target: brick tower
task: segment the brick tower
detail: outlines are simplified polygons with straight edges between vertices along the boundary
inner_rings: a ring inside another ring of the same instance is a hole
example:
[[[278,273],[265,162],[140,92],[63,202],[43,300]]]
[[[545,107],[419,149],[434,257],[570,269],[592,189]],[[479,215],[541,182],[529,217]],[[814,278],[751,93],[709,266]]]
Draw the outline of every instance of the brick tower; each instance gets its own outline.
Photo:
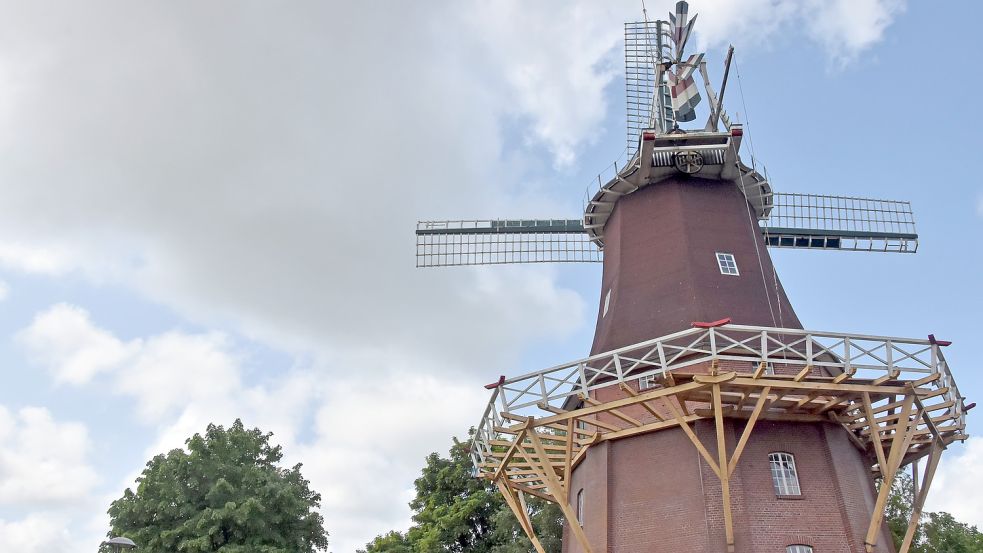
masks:
[[[942,451],[952,441],[965,439],[965,407],[943,354],[944,341],[804,330],[784,292],[769,255],[769,247],[914,252],[918,241],[907,202],[775,193],[762,173],[740,159],[744,127],[731,121],[721,106],[733,51],[728,52],[719,96],[710,84],[703,54],[682,55],[696,18],[688,19],[686,2],[679,2],[669,20],[625,25],[631,162],[616,171],[586,204],[583,219],[428,221],[417,224],[417,266],[435,266],[548,261],[604,261],[596,329],[589,357],[521,376],[501,377],[487,387],[493,392],[479,425],[472,449],[477,475],[496,484],[538,552],[544,553],[528,513],[527,496],[557,503],[565,517],[563,553],[751,553],[897,553],[883,518],[890,485],[874,486],[878,478],[890,484],[903,467],[926,459],[908,535],[897,552],[906,553]],[[710,105],[705,127],[683,131],[679,125],[694,120],[700,98],[693,76],[699,70]]]

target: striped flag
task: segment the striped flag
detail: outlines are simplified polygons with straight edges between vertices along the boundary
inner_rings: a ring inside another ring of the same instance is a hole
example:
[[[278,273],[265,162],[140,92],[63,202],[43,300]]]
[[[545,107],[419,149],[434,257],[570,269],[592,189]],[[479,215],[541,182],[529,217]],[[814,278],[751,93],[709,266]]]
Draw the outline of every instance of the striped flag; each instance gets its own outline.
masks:
[[[695,108],[701,100],[693,74],[702,61],[704,53],[690,55],[686,62],[678,65],[676,71],[668,70],[668,80],[670,88],[672,107],[676,114],[676,122],[686,122],[694,120],[696,116]]]
[[[688,3],[684,1],[679,1],[676,5],[676,14],[670,13],[669,16],[670,22],[673,28],[673,35],[672,37],[676,47],[676,58],[677,64],[682,58],[682,54],[686,44],[692,32],[697,16],[695,14],[692,20],[688,20]]]

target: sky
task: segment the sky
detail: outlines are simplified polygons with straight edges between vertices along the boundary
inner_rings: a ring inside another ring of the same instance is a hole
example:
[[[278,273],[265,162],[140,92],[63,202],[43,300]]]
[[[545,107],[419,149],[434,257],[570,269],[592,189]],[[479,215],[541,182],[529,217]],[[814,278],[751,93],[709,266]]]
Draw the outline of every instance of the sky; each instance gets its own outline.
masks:
[[[428,452],[444,452],[477,421],[487,399],[487,382],[582,357],[589,351],[598,302],[599,265],[545,265],[415,270],[413,229],[418,218],[579,217],[585,187],[624,149],[622,22],[641,19],[639,2],[629,1],[240,2],[0,1],[0,437],[0,551],[93,552],[108,529],[106,510],[154,455],[177,447],[212,422],[228,426],[237,418],[273,434],[323,498],[322,509],[334,553],[350,553],[380,533],[409,526],[413,483]],[[746,123],[747,147],[766,165],[775,190],[911,200],[921,237],[917,255],[779,250],[771,254],[805,328],[920,338],[930,333],[954,342],[945,354],[968,401],[983,399],[983,384],[972,349],[983,308],[983,184],[975,167],[982,141],[968,122],[983,82],[973,58],[983,51],[977,25],[983,6],[967,0],[936,4],[885,0],[707,0],[690,2],[699,16],[696,39],[717,76],[728,43],[738,49],[726,109]],[[946,453],[928,506],[983,526],[983,442],[972,439]],[[664,16],[672,2],[649,0],[649,17]]]

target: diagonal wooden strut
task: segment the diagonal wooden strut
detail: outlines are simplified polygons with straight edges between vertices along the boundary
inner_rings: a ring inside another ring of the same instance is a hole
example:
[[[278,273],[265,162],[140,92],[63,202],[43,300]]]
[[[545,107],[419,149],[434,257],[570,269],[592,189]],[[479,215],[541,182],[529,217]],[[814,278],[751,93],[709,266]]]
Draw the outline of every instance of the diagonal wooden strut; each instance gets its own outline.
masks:
[[[568,502],[569,496],[565,487],[561,484],[551,463],[547,462],[541,464],[549,493],[554,497],[557,504],[560,508],[573,534],[585,553],[593,553],[591,546],[578,520],[575,512]],[[536,433],[531,433],[530,438],[534,448],[541,459],[547,459],[543,444]],[[530,416],[530,421],[534,420]]]
[[[917,529],[927,495],[936,471],[944,446],[936,442],[932,444],[932,450],[920,488],[919,490],[917,480],[915,482],[916,490],[914,503],[912,507],[912,512],[908,527],[902,543],[897,553],[908,553],[913,541],[914,535]]]
[[[515,496],[513,490],[501,479],[497,479],[496,483],[506,502],[518,520],[522,528],[538,553],[546,553],[543,547],[535,534],[531,521],[528,515],[528,511],[520,505]]]

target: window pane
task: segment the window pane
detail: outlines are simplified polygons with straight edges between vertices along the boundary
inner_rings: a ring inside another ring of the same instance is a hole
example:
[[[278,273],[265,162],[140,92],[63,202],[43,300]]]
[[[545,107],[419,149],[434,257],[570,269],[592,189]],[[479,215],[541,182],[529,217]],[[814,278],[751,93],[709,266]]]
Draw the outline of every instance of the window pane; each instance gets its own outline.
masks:
[[[787,453],[773,453],[769,455],[770,466],[776,495],[796,496],[801,494],[793,456]]]

